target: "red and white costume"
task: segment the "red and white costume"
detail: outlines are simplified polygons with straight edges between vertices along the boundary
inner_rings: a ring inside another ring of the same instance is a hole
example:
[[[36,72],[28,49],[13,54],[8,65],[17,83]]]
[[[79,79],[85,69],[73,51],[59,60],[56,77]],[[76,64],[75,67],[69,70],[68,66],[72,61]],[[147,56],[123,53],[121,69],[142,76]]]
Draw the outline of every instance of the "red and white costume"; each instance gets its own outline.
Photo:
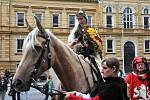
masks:
[[[133,72],[129,74],[128,75],[126,79],[127,85],[128,86],[130,91],[129,90],[130,94],[131,100],[150,100],[150,91],[147,89],[149,88],[148,85],[147,74],[145,74],[138,76],[137,75],[137,74]],[[139,76],[141,78],[141,80],[139,80]]]

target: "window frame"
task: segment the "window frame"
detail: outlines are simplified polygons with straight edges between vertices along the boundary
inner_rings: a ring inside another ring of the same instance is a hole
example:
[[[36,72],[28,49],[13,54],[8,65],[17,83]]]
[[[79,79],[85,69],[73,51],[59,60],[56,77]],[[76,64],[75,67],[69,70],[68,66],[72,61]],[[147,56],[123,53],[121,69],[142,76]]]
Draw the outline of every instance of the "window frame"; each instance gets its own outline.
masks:
[[[149,14],[149,9],[148,8],[144,8],[143,10],[143,14]]]
[[[112,15],[106,15],[106,26],[108,28],[112,28],[112,24],[113,24],[112,21]],[[111,23],[111,24],[109,24],[107,23],[108,21],[108,17],[107,19],[108,16],[111,17],[111,21],[110,19]]]
[[[143,28],[145,29],[149,29],[150,27],[150,17],[148,16],[144,16],[143,19]],[[147,22],[148,22],[147,26],[145,23],[145,18],[149,19],[148,20]]]
[[[16,26],[19,27],[24,27],[25,25],[25,12],[20,12],[16,12]],[[18,15],[19,13],[22,14],[23,14],[23,23],[22,21],[23,25],[22,26],[18,25],[19,23],[18,18],[19,20]]]
[[[23,51],[23,47],[22,49],[24,41],[24,38],[16,38],[16,52],[18,53],[22,53]],[[20,47],[19,40],[23,40],[22,46],[22,47]],[[18,47],[19,47],[19,48],[18,49]]]
[[[19,64],[18,62],[16,65],[16,68],[18,68]]]
[[[144,53],[150,53],[150,44],[150,40],[149,39],[145,39],[144,42]],[[146,41],[148,41],[149,43],[149,47],[147,49],[146,46]],[[149,51],[146,51],[147,50]]]
[[[108,6],[106,8],[106,13],[112,13],[112,7]]]
[[[87,18],[87,23],[91,28],[93,25],[92,19],[93,19],[91,15],[88,15]],[[90,20],[89,18],[90,16]],[[90,23],[90,24],[89,25],[89,23]]]
[[[53,28],[57,28],[60,27],[60,14],[58,13],[53,13],[52,16],[52,26]],[[54,24],[54,15],[58,15],[58,20],[57,24]],[[56,26],[55,27],[55,25],[56,25]]]
[[[123,28],[128,29],[133,29],[134,27],[134,14],[133,10],[129,7],[125,7],[127,8],[124,8],[122,16],[122,20],[123,22],[122,25],[123,23]]]
[[[68,17],[68,22],[69,26],[68,24],[69,28],[73,28],[75,26],[75,22],[76,18],[75,14],[69,14]],[[70,16],[74,16],[74,24],[70,24],[70,20],[71,22],[70,17]],[[74,26],[71,26],[72,25]]]
[[[115,53],[115,39],[113,38],[107,38],[106,41],[106,53]],[[111,40],[112,42],[112,48],[108,48],[108,41]],[[112,52],[110,51],[111,52],[108,51],[109,49],[113,51]]]
[[[37,12],[33,14],[36,16],[36,14],[41,14],[41,18],[39,19],[38,15],[37,17],[42,24],[43,20],[43,15],[44,14]]]

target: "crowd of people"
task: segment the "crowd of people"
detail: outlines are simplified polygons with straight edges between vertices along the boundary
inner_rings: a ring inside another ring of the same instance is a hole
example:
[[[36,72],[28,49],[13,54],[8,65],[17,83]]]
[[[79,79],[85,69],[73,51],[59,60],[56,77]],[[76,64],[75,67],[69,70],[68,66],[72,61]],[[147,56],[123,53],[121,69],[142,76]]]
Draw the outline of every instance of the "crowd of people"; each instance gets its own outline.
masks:
[[[120,66],[119,61],[115,56],[113,57],[104,58],[101,63],[102,71],[101,69],[102,76],[98,77],[102,77],[104,81],[97,85],[95,89],[89,93],[87,94],[80,93],[79,91],[69,91],[65,92],[64,91],[65,95],[64,99],[67,100],[150,100],[150,77],[149,66],[146,58],[144,57],[140,57],[138,56],[133,59],[132,64],[132,70],[134,70],[125,77],[120,77],[118,74],[120,70]],[[76,24],[69,36],[68,39],[68,43],[67,45],[73,49],[76,45],[75,52],[82,55],[86,58],[91,59],[99,59],[99,61],[102,57],[101,50],[101,46],[103,45],[99,35],[95,34],[99,42],[98,43],[90,38],[87,33],[90,27],[87,23],[87,19],[88,20],[84,11],[78,11],[76,15]],[[1,73],[0,76],[0,100],[5,100],[5,95],[8,87],[9,79],[11,83],[11,88],[8,95],[12,96],[12,100],[16,100],[16,93],[17,95],[17,100],[20,100],[20,92],[15,91],[15,90],[12,85],[12,75],[7,71],[4,72],[6,73]],[[47,83],[44,85],[43,89],[47,89],[45,90],[49,93],[52,93],[53,83],[50,76],[49,75]],[[50,95],[46,95],[44,100],[48,100],[49,96]],[[93,27],[91,30],[93,31]],[[56,97],[52,97],[53,99]]]
[[[8,71],[7,70],[5,71],[0,73],[0,100],[6,100],[5,95],[6,97],[6,91],[7,93],[8,90],[8,95],[9,96],[11,96],[11,100],[29,100],[28,93],[28,91],[23,92],[19,92],[14,89],[12,84],[13,74],[14,76],[13,72],[12,74]],[[48,76],[48,80],[46,81],[45,85],[44,85],[40,88],[45,91],[47,91],[47,93],[51,93],[53,88],[54,88],[53,81],[51,80],[51,76]],[[49,100],[48,97],[49,99],[49,95],[45,94],[45,99],[43,100]],[[8,89],[8,87],[9,85],[10,87],[9,92]],[[55,100],[55,97],[50,97],[54,99],[52,100]]]
[[[5,98],[6,92],[8,88],[7,86],[8,82],[8,80],[7,73],[1,72],[0,75],[0,96],[1,100],[4,100]]]
[[[8,70],[4,70],[6,71],[0,73],[0,100],[5,100],[6,93],[8,89],[8,85],[10,82],[10,92],[9,90],[8,95],[12,97],[12,100],[21,100],[20,99],[20,92],[15,91],[15,90],[12,85],[12,80],[13,74],[11,74]],[[17,94],[17,99],[16,98],[16,92]]]

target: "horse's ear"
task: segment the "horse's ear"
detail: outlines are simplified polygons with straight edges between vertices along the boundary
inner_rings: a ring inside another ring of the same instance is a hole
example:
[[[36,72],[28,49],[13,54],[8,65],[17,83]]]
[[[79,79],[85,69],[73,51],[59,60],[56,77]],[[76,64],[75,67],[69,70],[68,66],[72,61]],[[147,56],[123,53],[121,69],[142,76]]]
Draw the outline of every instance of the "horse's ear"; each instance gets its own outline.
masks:
[[[33,29],[29,24],[27,20],[28,19],[25,19],[27,26],[28,30],[30,31],[34,30]]]
[[[38,28],[41,32],[41,33],[45,33],[45,31],[40,22],[38,18],[36,17],[38,16],[34,16],[36,21],[36,24]]]

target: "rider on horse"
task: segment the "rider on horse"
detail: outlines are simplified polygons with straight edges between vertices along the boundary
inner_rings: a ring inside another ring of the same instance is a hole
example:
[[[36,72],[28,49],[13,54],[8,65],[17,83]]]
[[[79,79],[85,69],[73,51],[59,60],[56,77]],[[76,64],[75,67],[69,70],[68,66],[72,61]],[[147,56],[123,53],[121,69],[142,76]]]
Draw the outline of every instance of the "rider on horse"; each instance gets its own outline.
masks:
[[[100,37],[97,33],[95,29],[88,26],[87,23],[87,19],[86,15],[84,11],[79,11],[78,13],[77,11],[76,17],[78,21],[78,23],[75,23],[78,25],[75,25],[74,29],[73,29],[68,38],[69,45],[68,43],[68,45],[72,48],[74,45],[79,44],[76,48],[76,53],[81,54],[85,57],[89,57],[90,55],[94,55],[95,57],[99,59],[102,58],[101,49],[102,49],[102,45],[103,45],[102,41]]]
[[[100,62],[102,58],[102,49],[103,43],[100,37],[94,28],[89,27],[87,24],[87,19],[86,15],[84,11],[79,11],[78,13],[77,11],[76,17],[77,21],[76,22],[77,25],[75,25],[74,29],[73,29],[68,38],[68,43],[69,41],[68,46],[70,46],[72,48],[77,44],[78,44],[75,49],[75,52],[78,54],[82,54],[85,58],[87,57],[91,64],[92,75],[95,82],[99,82],[97,83],[104,81],[101,79],[103,78],[98,76],[102,76],[100,74],[100,69],[102,68],[98,67],[101,65]],[[97,77],[95,78],[94,79],[94,74]]]

